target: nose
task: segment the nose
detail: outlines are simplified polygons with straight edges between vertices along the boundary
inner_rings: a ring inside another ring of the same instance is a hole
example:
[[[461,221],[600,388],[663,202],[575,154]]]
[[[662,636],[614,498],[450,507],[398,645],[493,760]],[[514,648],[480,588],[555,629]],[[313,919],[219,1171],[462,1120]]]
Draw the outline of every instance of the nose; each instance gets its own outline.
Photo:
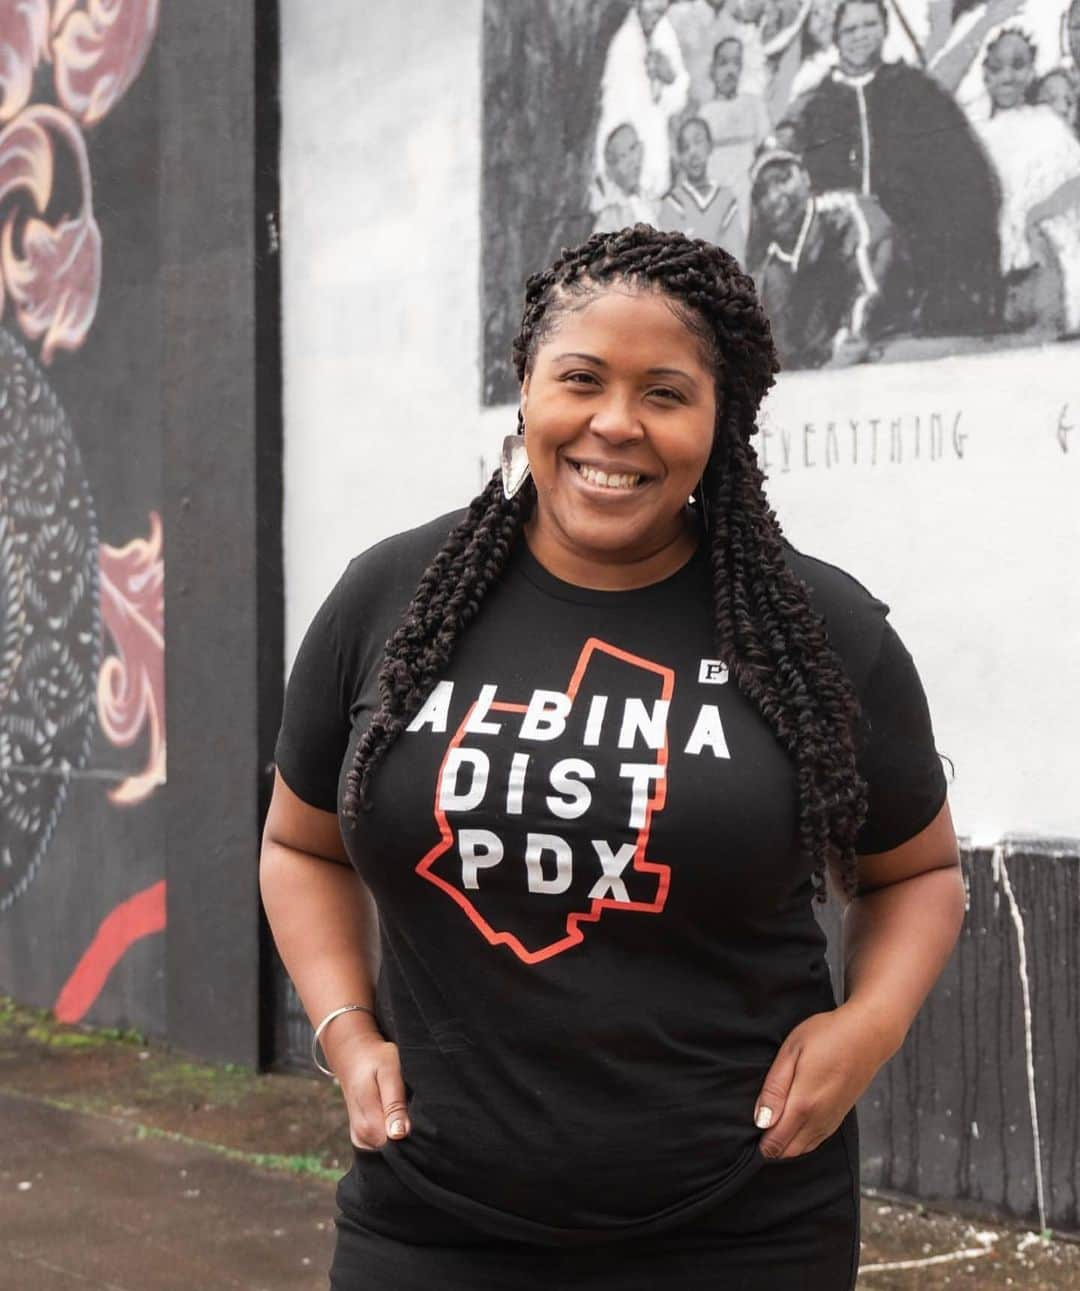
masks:
[[[594,410],[589,425],[589,429],[613,445],[639,441],[644,435],[644,428],[638,416],[634,400],[628,392],[610,390]]]

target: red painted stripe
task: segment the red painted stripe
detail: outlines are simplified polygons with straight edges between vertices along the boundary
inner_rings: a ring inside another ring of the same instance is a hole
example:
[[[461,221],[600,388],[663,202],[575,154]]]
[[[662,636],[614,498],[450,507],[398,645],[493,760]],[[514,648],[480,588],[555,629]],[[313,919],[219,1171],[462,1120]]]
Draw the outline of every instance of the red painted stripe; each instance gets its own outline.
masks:
[[[98,997],[114,967],[134,943],[144,937],[164,931],[166,924],[166,881],[162,880],[120,903],[102,921],[92,941],[57,997],[53,1010],[58,1021],[74,1024],[83,1018]]]
[[[537,964],[580,944],[585,939],[580,924],[597,922],[605,909],[659,914],[664,910],[670,886],[671,873],[669,865],[646,860],[645,855],[650,837],[654,812],[663,810],[667,792],[668,741],[658,752],[657,764],[664,768],[665,776],[656,782],[653,795],[646,805],[646,821],[639,831],[632,867],[636,870],[657,875],[657,896],[652,902],[620,902],[606,898],[592,898],[589,910],[569,913],[565,923],[566,937],[536,950],[530,950],[511,932],[495,930],[483,917],[466,895],[432,870],[433,863],[454,845],[453,830],[439,804],[439,792],[446,763],[452,749],[460,745],[475,707],[473,703],[451,740],[440,766],[435,785],[435,816],[440,832],[440,840],[415,866],[416,872],[440,888],[457,903],[477,929],[491,945],[507,945],[519,959],[528,964]],[[593,653],[606,653],[631,665],[658,674],[661,679],[661,698],[670,702],[674,689],[675,671],[592,637],[585,643],[565,694],[574,702]],[[489,711],[527,712],[527,705],[493,702]]]

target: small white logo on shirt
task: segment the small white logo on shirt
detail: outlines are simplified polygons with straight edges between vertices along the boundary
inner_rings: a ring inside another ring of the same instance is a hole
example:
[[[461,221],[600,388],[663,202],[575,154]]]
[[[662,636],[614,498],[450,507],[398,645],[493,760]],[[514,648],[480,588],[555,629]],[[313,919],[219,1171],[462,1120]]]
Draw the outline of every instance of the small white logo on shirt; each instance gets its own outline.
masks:
[[[718,660],[700,659],[698,679],[699,683],[708,684],[723,684],[727,682],[729,676],[727,664]]]

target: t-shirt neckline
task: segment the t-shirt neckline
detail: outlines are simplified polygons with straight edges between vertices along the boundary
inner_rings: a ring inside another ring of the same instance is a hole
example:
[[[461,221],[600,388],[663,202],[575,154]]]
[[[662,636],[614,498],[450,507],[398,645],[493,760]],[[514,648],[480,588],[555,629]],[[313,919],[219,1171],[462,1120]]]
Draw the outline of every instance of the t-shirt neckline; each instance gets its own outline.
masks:
[[[705,543],[700,540],[688,559],[673,572],[654,582],[634,588],[613,590],[590,588],[566,581],[554,574],[536,558],[528,544],[526,537],[522,534],[519,543],[517,565],[521,574],[542,593],[563,601],[597,607],[641,606],[650,601],[664,598],[694,576],[703,563],[705,556]]]

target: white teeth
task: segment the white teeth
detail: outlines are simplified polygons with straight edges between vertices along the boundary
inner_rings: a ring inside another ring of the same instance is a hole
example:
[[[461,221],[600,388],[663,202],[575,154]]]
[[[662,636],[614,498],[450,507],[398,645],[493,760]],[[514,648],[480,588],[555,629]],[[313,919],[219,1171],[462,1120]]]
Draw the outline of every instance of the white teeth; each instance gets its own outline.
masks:
[[[624,489],[635,488],[642,478],[640,474],[609,474],[591,466],[574,463],[575,468],[589,483],[602,487]]]

